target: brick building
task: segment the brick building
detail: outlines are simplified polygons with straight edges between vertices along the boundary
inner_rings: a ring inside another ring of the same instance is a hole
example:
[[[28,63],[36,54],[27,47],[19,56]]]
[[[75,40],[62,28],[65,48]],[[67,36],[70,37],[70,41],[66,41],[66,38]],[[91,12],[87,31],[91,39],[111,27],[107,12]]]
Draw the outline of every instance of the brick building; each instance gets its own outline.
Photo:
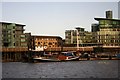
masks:
[[[38,49],[39,50],[43,50],[48,48],[52,48],[61,47],[62,45],[62,38],[58,36],[34,36],[36,35],[32,36],[32,41],[34,49],[37,50]]]

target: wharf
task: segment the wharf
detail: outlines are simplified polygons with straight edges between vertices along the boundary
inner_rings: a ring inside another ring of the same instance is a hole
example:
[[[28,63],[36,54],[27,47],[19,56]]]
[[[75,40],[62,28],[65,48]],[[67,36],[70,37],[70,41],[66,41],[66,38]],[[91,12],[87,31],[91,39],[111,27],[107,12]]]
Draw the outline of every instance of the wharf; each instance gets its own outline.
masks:
[[[92,47],[78,47],[80,48],[72,47],[62,47],[48,48],[44,50],[49,52],[50,51],[56,52],[54,51],[59,52],[64,51],[62,52],[69,51],[76,51],[77,50],[87,52],[93,52],[91,51],[98,52],[96,51],[101,52],[120,52],[120,46],[112,46],[114,47],[106,46],[100,47],[94,46],[90,46]],[[1,49],[0,47],[0,52],[20,52],[31,51],[26,47],[22,47],[8,48],[2,47]],[[36,51],[35,49],[34,51]],[[40,52],[39,50],[38,52]]]
[[[29,61],[33,55],[38,54],[39,54],[44,51],[38,51],[33,50],[33,51],[28,49],[27,47],[23,48],[24,47],[17,47],[15,48],[2,48],[1,47],[0,52],[2,52],[2,60],[3,62],[16,61],[25,61],[23,60]],[[95,53],[99,55],[101,55],[101,53],[107,54],[105,53],[110,54],[107,56],[111,55],[110,56],[114,55],[118,53],[120,53],[120,47],[97,47],[93,46],[95,47],[79,47],[79,51],[81,53],[89,53],[87,54]],[[45,52],[57,53],[61,52],[70,51],[77,51],[78,49],[75,47],[61,47],[63,48],[59,47],[55,47],[57,48],[49,48],[45,50]],[[94,59],[90,58],[93,60],[101,59],[103,58],[92,58]]]

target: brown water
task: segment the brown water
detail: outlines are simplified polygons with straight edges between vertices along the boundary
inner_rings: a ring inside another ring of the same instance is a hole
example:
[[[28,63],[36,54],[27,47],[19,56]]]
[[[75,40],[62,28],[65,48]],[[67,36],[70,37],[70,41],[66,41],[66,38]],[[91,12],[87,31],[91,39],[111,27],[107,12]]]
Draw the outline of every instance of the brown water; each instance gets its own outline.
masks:
[[[2,71],[3,69],[2,76],[4,78],[117,78],[118,76],[118,60],[97,60],[95,61],[78,61],[62,62],[50,62],[34,63],[28,63],[16,62],[2,63]]]

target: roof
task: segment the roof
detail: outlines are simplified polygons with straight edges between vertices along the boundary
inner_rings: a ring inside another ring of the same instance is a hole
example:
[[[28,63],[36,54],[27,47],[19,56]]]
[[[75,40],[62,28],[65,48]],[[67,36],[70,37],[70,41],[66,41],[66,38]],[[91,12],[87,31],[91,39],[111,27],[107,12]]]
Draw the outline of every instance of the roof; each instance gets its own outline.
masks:
[[[43,36],[35,35],[31,35],[34,37],[45,38],[58,38],[63,39],[59,36]]]
[[[8,22],[0,22],[0,23],[5,24],[14,24],[20,26],[25,26],[27,25],[21,24],[14,23]]]
[[[114,19],[102,18],[93,18],[96,20],[111,20],[116,21],[120,21],[120,19]]]

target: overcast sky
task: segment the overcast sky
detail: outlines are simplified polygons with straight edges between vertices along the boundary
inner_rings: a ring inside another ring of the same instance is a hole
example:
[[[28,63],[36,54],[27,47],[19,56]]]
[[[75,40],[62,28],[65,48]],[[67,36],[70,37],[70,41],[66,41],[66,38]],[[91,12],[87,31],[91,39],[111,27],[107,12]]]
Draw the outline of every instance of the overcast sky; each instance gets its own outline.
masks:
[[[63,38],[64,38],[65,30],[72,29],[73,29],[77,26],[81,26],[82,27],[86,29],[84,30],[91,31],[91,24],[97,22],[93,19],[96,17],[105,17],[105,11],[108,10],[112,10],[113,12],[113,18],[118,18],[118,3],[116,2],[2,2],[2,21],[6,21],[10,22],[21,23],[26,25],[25,28],[25,32],[30,32],[34,35],[47,35],[56,36],[60,36]]]

